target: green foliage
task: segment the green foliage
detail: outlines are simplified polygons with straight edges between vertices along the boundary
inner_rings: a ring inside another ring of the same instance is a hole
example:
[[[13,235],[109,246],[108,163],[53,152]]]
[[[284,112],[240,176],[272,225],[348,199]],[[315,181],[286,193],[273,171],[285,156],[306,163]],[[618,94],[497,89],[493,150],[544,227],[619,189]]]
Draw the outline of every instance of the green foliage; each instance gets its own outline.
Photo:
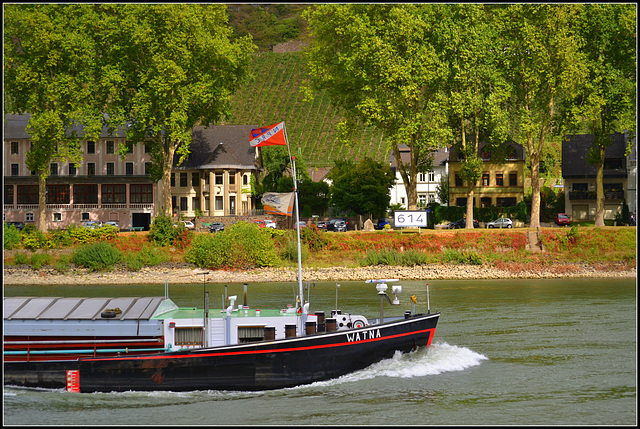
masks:
[[[33,269],[37,270],[39,269],[44,265],[49,265],[51,261],[51,256],[47,253],[33,253],[30,259],[30,263]]]
[[[137,271],[146,266],[155,266],[160,264],[169,260],[170,256],[161,249],[150,245],[143,245],[142,248],[135,252],[126,252],[123,258],[124,264],[132,271]]]
[[[69,265],[70,261],[70,257],[66,255],[60,255],[56,261],[54,262],[53,267],[56,271],[62,274],[64,274],[68,272],[70,268]]]
[[[14,256],[14,261],[16,265],[28,264],[30,260],[29,256],[24,252],[17,252]]]
[[[308,246],[309,250],[316,252],[320,251],[326,247],[328,243],[328,240],[324,231],[320,231],[315,225],[311,225],[300,229],[301,233],[301,242]]]
[[[151,241],[161,246],[173,245],[179,233],[180,228],[185,229],[183,224],[179,223],[177,227],[173,227],[173,219],[169,216],[163,215],[159,215],[151,223],[148,235]]]
[[[409,249],[405,251],[399,251],[395,249],[387,249],[373,250],[368,251],[363,259],[359,262],[361,266],[373,266],[377,265],[398,266],[409,266],[411,267],[425,264],[429,262],[429,257],[426,253],[416,249]]]
[[[274,265],[277,260],[276,247],[267,228],[261,228],[253,222],[239,222],[232,225],[223,232],[214,234],[198,234],[192,242],[190,248],[185,255],[185,260],[202,268],[217,269],[226,267],[240,269],[270,266]]]
[[[289,239],[285,240],[282,245],[280,249],[279,254],[280,258],[288,261],[297,262],[298,260],[298,256],[297,239],[292,239],[290,236]],[[309,245],[301,243],[300,254],[302,263],[308,260],[309,254]]]
[[[71,262],[79,266],[82,266],[88,268],[92,271],[105,271],[110,270],[118,263],[122,260],[122,253],[111,244],[103,242],[98,242],[90,244],[86,244],[75,250],[72,255]]]
[[[5,221],[3,224],[3,233],[4,249],[9,250],[13,249],[19,246],[21,242],[22,238],[20,231],[18,231],[14,225],[8,225]]]
[[[366,215],[370,214],[374,217],[382,217],[386,212],[390,202],[389,190],[395,182],[395,178],[390,168],[369,158],[365,158],[357,163],[350,161],[337,161],[328,176],[332,181],[329,191],[331,204],[342,211],[348,212],[352,211],[358,214]]]
[[[442,254],[442,261],[445,263],[463,264],[476,265],[482,265],[482,259],[480,255],[476,252],[463,249],[445,249]]]

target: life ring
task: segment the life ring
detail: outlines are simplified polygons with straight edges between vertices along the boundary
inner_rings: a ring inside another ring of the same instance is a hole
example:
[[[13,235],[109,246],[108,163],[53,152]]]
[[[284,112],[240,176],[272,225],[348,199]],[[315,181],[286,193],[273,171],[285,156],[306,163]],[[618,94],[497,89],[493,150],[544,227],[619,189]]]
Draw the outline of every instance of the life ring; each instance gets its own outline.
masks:
[[[352,327],[355,328],[362,328],[366,326],[366,324],[364,320],[360,319],[355,319],[353,322]]]

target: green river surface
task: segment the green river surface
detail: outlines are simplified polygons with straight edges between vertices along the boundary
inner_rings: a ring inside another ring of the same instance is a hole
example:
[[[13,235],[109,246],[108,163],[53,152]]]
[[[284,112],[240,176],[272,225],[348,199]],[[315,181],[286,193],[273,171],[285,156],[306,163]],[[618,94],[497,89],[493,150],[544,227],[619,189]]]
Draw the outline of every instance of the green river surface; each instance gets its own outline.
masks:
[[[384,305],[385,316],[400,316],[411,307],[410,295],[417,295],[416,312],[427,312],[427,282],[429,286],[429,311],[442,313],[432,346],[408,354],[395,356],[356,373],[336,379],[295,388],[258,392],[201,391],[183,392],[70,393],[65,390],[30,389],[5,386],[3,398],[4,425],[390,425],[637,425],[637,301],[636,278],[628,279],[479,280],[463,281],[402,281],[401,306]],[[324,310],[328,314],[337,305],[344,312],[379,318],[380,301],[374,286],[363,282],[320,282],[309,285],[310,311]],[[4,296],[114,297],[131,296],[165,296],[165,284],[155,285],[109,286],[4,286]],[[294,302],[297,283],[260,283],[248,285],[248,305],[253,308],[283,308]],[[209,293],[211,308],[220,308],[226,285],[205,283],[168,286],[169,297],[180,306],[202,307],[205,289]],[[243,284],[228,284],[228,295],[238,295],[238,305],[243,303]]]

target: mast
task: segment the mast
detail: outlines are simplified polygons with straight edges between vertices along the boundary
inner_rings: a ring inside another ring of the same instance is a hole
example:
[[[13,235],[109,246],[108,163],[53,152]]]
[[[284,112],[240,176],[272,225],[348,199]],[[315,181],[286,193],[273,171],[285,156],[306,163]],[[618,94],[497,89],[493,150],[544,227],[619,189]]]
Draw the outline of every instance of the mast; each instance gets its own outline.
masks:
[[[301,335],[305,326],[306,316],[304,312],[304,294],[302,280],[301,249],[300,231],[299,222],[299,211],[297,178],[295,162],[295,157],[292,158],[285,125],[283,123],[284,136],[290,159],[292,163],[292,167],[294,190],[294,199],[296,217],[295,226],[297,237],[298,270],[298,280],[301,316],[300,321],[300,331]]]

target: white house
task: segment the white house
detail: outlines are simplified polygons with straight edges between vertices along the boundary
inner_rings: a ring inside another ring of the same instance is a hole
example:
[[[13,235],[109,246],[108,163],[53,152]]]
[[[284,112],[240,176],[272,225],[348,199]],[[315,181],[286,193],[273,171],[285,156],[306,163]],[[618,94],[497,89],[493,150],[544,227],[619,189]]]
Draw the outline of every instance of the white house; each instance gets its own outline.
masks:
[[[418,207],[426,206],[427,203],[432,202],[443,204],[439,199],[437,193],[437,189],[443,176],[448,174],[448,159],[449,155],[448,148],[445,147],[433,152],[433,170],[425,173],[419,173],[417,180],[417,201]],[[391,198],[390,205],[399,204],[407,209],[408,200],[405,185],[398,169],[395,155],[392,153],[390,157],[390,166],[396,177],[396,182],[390,191]],[[409,147],[405,145],[399,147],[403,162],[409,163],[410,150]]]

